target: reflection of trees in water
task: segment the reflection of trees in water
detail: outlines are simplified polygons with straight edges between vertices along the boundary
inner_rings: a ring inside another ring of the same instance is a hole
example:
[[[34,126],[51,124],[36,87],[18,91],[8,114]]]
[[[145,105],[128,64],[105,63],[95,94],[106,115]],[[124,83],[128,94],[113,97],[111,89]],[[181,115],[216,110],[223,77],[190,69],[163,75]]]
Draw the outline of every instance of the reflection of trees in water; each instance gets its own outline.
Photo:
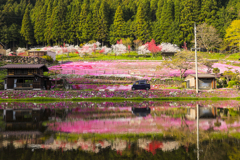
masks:
[[[210,160],[208,159],[215,160],[226,160],[230,159],[231,160],[235,160],[239,159],[240,155],[240,140],[231,138],[226,138],[228,139],[223,139],[215,140],[205,141],[200,144],[200,148],[204,151],[202,152],[200,152],[200,159],[205,160]]]
[[[96,153],[90,152],[86,152],[80,149],[76,150],[66,151],[62,151],[62,149],[56,150],[57,151],[47,150],[35,150],[33,151],[29,149],[15,149],[11,147],[7,148],[3,148],[0,153],[0,157],[3,159],[11,160],[22,159],[31,159],[38,160],[42,159],[61,160],[74,160],[81,159],[85,160],[94,159],[98,159],[102,160],[109,159],[125,159],[123,160],[144,159],[165,159],[176,159],[180,160],[191,159],[195,159],[195,153],[193,152],[194,148],[190,148],[188,154],[186,151],[184,147],[180,147],[180,148],[171,152],[164,152],[160,150],[156,150],[156,153],[154,154],[145,150],[139,149],[136,143],[133,143],[130,149],[123,150],[122,152],[119,152],[111,149],[111,147],[103,148],[105,149],[100,149],[100,152]]]

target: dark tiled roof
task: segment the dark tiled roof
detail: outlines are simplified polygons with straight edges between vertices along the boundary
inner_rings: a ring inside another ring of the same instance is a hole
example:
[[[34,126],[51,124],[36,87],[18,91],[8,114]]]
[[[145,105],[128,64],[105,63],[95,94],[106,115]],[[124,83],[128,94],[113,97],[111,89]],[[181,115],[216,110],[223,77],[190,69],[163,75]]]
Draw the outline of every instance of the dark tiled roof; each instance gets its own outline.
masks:
[[[215,78],[215,75],[209,74],[198,74],[198,78]],[[196,74],[190,74],[187,76],[191,75],[189,76],[196,77]]]
[[[20,69],[18,68],[25,69],[38,69],[44,67],[46,72],[47,70],[48,72],[48,68],[44,65],[46,64],[7,64],[7,65],[0,67],[0,69]]]

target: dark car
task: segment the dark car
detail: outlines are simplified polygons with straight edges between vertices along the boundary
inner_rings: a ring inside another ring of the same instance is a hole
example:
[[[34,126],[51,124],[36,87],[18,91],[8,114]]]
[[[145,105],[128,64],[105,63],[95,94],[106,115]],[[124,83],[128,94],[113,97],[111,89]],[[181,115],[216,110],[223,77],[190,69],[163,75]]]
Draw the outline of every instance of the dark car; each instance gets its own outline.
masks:
[[[135,115],[139,117],[145,117],[150,114],[151,110],[149,107],[141,108],[132,107],[132,113]]]
[[[132,89],[133,90],[142,89],[149,90],[150,89],[150,85],[148,81],[149,80],[140,80],[138,81],[137,81],[133,84]]]

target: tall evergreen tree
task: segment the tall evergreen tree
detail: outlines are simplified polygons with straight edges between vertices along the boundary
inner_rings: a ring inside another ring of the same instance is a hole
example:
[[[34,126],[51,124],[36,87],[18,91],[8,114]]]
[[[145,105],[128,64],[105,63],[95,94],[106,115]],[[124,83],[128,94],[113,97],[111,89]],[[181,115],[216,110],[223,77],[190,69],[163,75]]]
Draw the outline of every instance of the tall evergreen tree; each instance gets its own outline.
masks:
[[[88,12],[87,18],[84,24],[82,31],[82,39],[84,42],[88,42],[88,41],[92,40],[92,34],[93,36],[92,27],[92,16],[91,11],[89,14]]]
[[[51,38],[49,39],[52,40],[58,44],[62,44],[65,40],[67,32],[66,33],[67,25],[66,27],[67,22],[65,18],[66,9],[65,5],[66,6],[62,1],[59,1],[59,4],[53,9],[52,14],[50,20],[48,25],[47,23],[48,30],[50,35],[47,35]]]
[[[156,20],[156,14],[158,7],[158,1],[160,0],[151,0],[150,4],[151,14],[151,20],[154,21]]]
[[[60,13],[60,8],[61,7],[57,6],[53,9],[52,13],[51,18],[52,23],[51,21],[50,26],[51,24],[50,29],[51,33],[50,34],[50,39],[54,41],[56,43],[58,43],[58,41],[60,38],[60,28],[59,26],[61,22],[59,22],[60,20],[58,16],[59,11]]]
[[[52,5],[51,1],[49,1],[46,14],[46,19],[45,26],[46,26],[44,34],[45,39],[45,43],[46,41],[49,45],[52,39],[52,35],[51,37],[53,24],[52,13]]]
[[[107,13],[107,8],[105,0],[103,0],[101,3],[99,10],[99,14],[98,17],[99,23],[97,33],[97,40],[101,40],[101,42],[106,42],[106,41],[108,37],[108,23],[109,25]]]
[[[40,13],[36,19],[34,27],[34,36],[38,44],[42,42],[44,42],[44,31],[46,27],[45,24],[46,19],[46,15],[47,5],[45,5],[42,9]]]
[[[229,13],[223,6],[217,13],[217,17],[214,27],[216,27],[219,33],[221,38],[224,38],[225,33],[226,35],[226,30],[229,25],[231,24],[232,20],[231,14],[229,14]]]
[[[144,5],[143,9],[144,11],[142,12],[146,15],[143,15],[150,20],[149,21],[151,20],[151,15],[150,4],[150,0],[143,0],[139,2],[142,3],[143,7]]]
[[[135,35],[134,31],[135,33],[135,25],[134,21],[128,20],[129,21],[125,22],[124,28],[125,28],[123,32],[124,33],[124,37],[130,38],[131,41],[133,41],[135,37],[134,35]]]
[[[146,42],[150,40],[151,38],[150,32],[149,28],[150,30],[149,24],[147,20],[146,14],[144,12],[144,8],[143,10],[144,6],[141,4],[140,4],[137,11],[135,26],[136,24],[136,39],[143,40],[141,41]]]
[[[214,25],[213,24],[215,21],[217,13],[218,7],[218,5],[217,0],[202,0],[201,9],[200,20],[203,22],[205,22],[210,25]]]
[[[180,0],[175,0],[174,5],[174,22],[172,26],[172,33],[171,37],[173,37],[173,41],[172,41],[173,43],[178,45],[178,46],[183,43],[181,39],[180,40],[181,35],[180,26],[180,21],[181,9]]]
[[[87,2],[84,2],[82,6],[80,15],[79,20],[79,26],[78,35],[77,35],[80,41],[80,42],[84,42],[86,40],[84,36],[83,38],[83,31],[85,28],[87,21],[86,22],[88,15],[88,6]]]
[[[164,5],[164,1],[166,0],[159,0],[157,5],[158,7],[156,14],[156,21],[154,22],[153,23],[152,37],[155,41],[157,43],[161,43],[162,36],[161,29],[161,16],[163,9]]]
[[[33,42],[33,29],[30,18],[30,13],[29,6],[31,5],[28,5],[25,11],[25,13],[23,17],[22,25],[21,30],[20,32],[26,42],[26,44],[32,44]],[[28,46],[27,47],[28,49]]]
[[[156,19],[159,20],[161,19],[162,10],[164,5],[164,1],[166,0],[159,0],[157,5],[158,7],[156,14]]]
[[[42,9],[44,5],[44,4],[42,0],[36,0],[36,3],[31,12],[30,18],[31,17],[33,23],[35,23],[36,22],[38,17],[39,17],[39,13],[40,14]]]
[[[198,1],[192,0],[184,0],[180,2],[183,7],[182,12],[181,10],[180,26],[182,33],[180,39],[182,39],[182,41],[187,43],[188,46],[190,46],[190,42],[193,40],[194,36],[194,22],[198,22],[198,18],[199,8]]]
[[[171,28],[172,26],[174,17],[173,16],[174,10],[173,12],[174,8],[174,5],[172,0],[166,0],[164,3],[164,4],[161,17],[160,22],[160,33],[162,36],[161,41],[164,42],[170,42],[172,41],[172,37],[170,36],[172,32],[172,28]]]
[[[98,38],[97,33],[98,32],[99,20],[98,21],[99,13],[100,1],[98,0],[96,0],[93,5],[92,10],[92,25],[93,29],[92,27],[93,37],[91,37],[95,40],[99,39]]]
[[[111,28],[110,31],[110,42],[111,44],[115,44],[117,41],[118,40],[124,37],[124,32],[125,22],[123,18],[123,13],[121,5],[119,5],[116,11],[114,18],[114,23],[113,23]]]
[[[79,1],[80,0],[75,0],[71,3],[70,7],[71,13],[69,21],[69,25],[68,32],[69,36],[68,37],[68,41],[69,43],[73,43],[77,40],[78,41],[77,37],[77,35],[79,28],[79,21],[80,9],[81,11],[80,6],[81,5]],[[79,43],[77,41],[77,44]]]

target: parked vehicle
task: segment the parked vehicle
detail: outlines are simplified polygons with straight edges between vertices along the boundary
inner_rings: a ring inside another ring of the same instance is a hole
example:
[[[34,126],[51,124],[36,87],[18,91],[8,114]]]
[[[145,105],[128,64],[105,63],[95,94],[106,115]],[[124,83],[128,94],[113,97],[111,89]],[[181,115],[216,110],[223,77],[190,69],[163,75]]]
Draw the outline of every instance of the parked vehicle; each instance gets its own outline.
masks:
[[[140,80],[138,81],[137,81],[133,84],[132,89],[133,90],[142,89],[149,90],[150,89],[150,85],[148,81],[149,80]]]
[[[149,107],[141,108],[132,107],[132,113],[135,115],[139,117],[145,117],[150,114],[151,110]]]

